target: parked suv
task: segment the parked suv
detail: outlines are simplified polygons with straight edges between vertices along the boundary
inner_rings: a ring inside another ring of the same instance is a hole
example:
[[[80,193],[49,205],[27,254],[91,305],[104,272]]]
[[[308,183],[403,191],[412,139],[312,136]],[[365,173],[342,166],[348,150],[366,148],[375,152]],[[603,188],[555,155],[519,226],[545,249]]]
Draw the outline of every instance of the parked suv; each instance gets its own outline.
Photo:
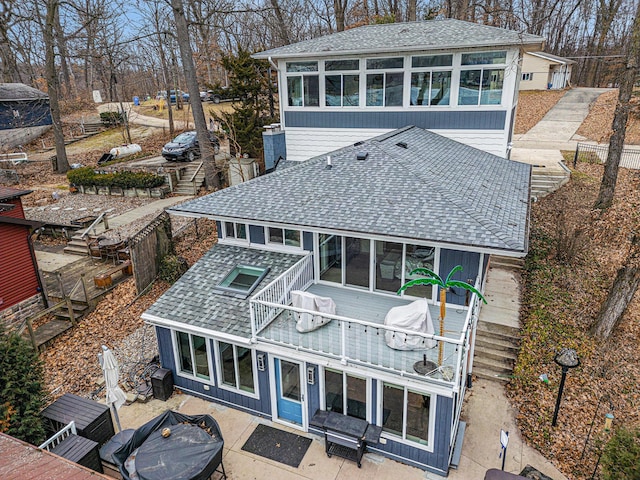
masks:
[[[162,156],[169,161],[188,161],[190,162],[201,155],[200,148],[198,143],[196,131],[188,131],[182,133],[177,136],[170,142],[164,145],[162,149]],[[209,132],[209,138],[212,144],[215,154],[219,153],[220,145],[218,138],[213,134]]]
[[[221,87],[214,90],[208,90],[208,97],[210,101],[216,104],[220,103],[222,101],[226,101],[239,100],[239,98],[233,95],[231,89],[228,87]]]

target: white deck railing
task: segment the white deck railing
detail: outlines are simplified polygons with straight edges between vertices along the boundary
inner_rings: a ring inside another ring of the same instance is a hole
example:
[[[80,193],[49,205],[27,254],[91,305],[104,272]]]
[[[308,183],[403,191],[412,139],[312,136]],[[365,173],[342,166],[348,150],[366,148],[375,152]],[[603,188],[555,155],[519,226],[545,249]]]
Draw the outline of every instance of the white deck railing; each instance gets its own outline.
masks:
[[[60,444],[61,442],[72,434],[77,435],[77,432],[74,421],[71,421],[68,425],[51,437],[37,448],[44,449],[48,451]]]
[[[443,368],[436,369],[428,379],[444,383],[457,391],[464,390],[467,368],[467,358],[470,348],[470,333],[474,327],[477,316],[478,297],[473,293],[462,327],[456,330],[459,334],[447,336],[424,334],[409,330],[391,327],[378,323],[336,315],[315,312],[291,306],[290,290],[306,290],[313,282],[312,257],[308,256],[268,285],[251,299],[252,338],[254,342],[267,342],[336,359],[344,364],[355,363],[425,380],[425,376],[417,374],[413,369],[414,364],[424,358],[438,365],[439,347],[427,348],[428,343],[443,342]],[[409,335],[426,345],[422,350],[400,350],[388,348],[384,335]],[[296,313],[308,313],[331,321],[316,331],[301,333],[296,330]]]
[[[252,333],[252,340],[255,341],[257,334],[267,327],[271,321],[279,315],[283,311],[283,307],[291,302],[291,297],[290,292],[293,290],[306,290],[313,282],[313,255],[307,255],[288,270],[275,279],[264,288],[252,297],[250,302],[251,306],[250,310]]]

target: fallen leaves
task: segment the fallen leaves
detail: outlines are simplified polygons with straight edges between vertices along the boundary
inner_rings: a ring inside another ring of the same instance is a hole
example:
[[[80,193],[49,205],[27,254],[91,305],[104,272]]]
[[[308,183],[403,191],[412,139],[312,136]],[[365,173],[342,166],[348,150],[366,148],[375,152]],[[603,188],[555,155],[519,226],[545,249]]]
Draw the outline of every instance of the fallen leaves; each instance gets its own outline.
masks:
[[[540,121],[546,114],[560,99],[565,94],[565,90],[544,90],[540,91],[519,91],[518,104],[514,129],[514,134],[524,134]]]

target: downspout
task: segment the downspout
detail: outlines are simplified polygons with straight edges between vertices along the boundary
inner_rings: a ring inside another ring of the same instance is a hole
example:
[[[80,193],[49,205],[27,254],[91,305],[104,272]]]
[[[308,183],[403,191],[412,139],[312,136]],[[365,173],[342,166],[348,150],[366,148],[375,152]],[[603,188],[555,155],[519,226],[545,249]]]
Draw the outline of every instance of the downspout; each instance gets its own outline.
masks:
[[[33,234],[37,233],[38,229],[33,229],[27,236],[28,245],[37,280],[39,290],[42,296],[45,308],[49,308],[48,300],[45,289],[44,290],[42,279],[40,275],[40,269],[39,269],[32,240]]]
[[[279,68],[277,66],[273,61],[271,56],[268,56],[268,61],[274,69],[278,72],[280,72]]]

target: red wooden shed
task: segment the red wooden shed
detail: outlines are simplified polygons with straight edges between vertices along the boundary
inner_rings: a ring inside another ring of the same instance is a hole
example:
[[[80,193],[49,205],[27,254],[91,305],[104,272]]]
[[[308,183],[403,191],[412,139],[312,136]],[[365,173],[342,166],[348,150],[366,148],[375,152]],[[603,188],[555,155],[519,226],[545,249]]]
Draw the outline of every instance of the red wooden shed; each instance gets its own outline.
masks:
[[[38,275],[36,259],[31,240],[31,234],[33,229],[41,224],[37,222],[26,220],[21,201],[21,197],[32,192],[29,190],[21,190],[0,186],[0,312],[40,293],[42,289]]]

